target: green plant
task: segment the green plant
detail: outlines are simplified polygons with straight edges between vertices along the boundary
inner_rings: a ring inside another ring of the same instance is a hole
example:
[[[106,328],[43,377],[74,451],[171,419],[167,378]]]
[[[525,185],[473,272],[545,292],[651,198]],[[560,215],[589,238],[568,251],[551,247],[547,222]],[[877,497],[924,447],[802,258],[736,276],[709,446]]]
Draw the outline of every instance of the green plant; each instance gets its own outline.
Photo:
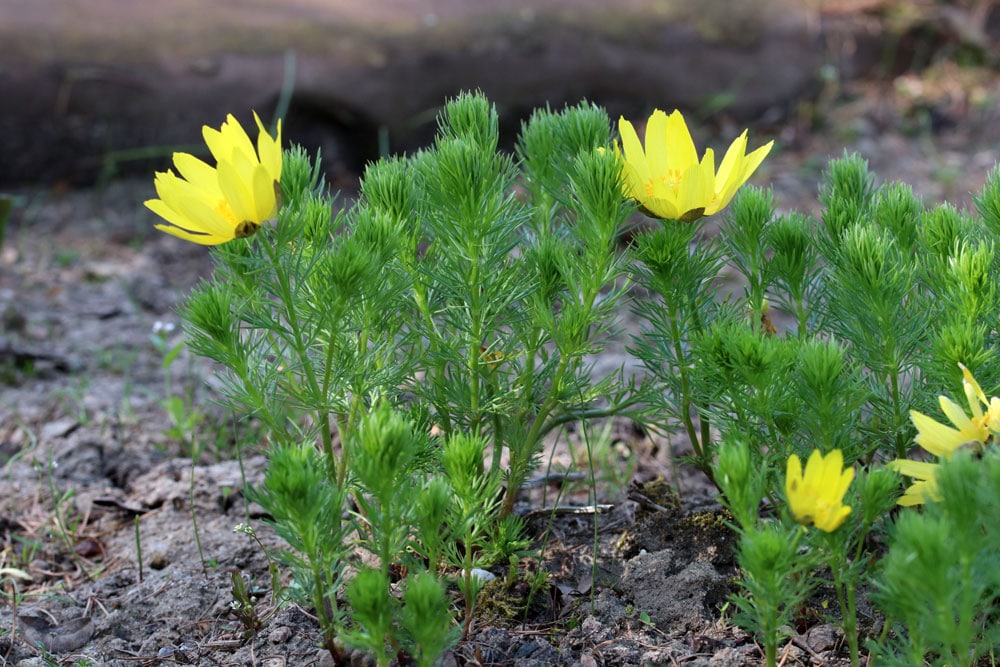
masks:
[[[977,665],[982,657],[995,655],[1000,645],[1000,633],[997,622],[1000,615],[1000,529],[996,521],[1000,507],[1000,452],[993,446],[979,456],[967,451],[958,452],[951,461],[942,463],[935,477],[942,501],[928,504],[922,513],[907,512],[899,517],[889,534],[889,549],[875,578],[877,601],[888,617],[883,635],[873,646],[873,656],[883,665],[925,664],[956,667]]]
[[[273,606],[268,610],[261,610],[257,593],[248,589],[242,573],[234,571],[231,575],[231,588],[232,600],[229,606],[230,612],[242,626],[244,637],[248,638],[255,635],[264,627],[267,620],[279,607]]]
[[[882,586],[885,607],[893,615],[922,596],[906,594],[902,579],[889,588],[873,574],[879,562],[865,547],[868,533],[887,529],[887,512],[899,489],[894,474],[877,465],[887,458],[906,456],[918,425],[917,443],[946,458],[959,449],[988,449],[1000,427],[1000,402],[986,399],[970,369],[982,374],[987,387],[997,386],[996,331],[983,325],[1000,315],[995,285],[998,267],[993,240],[1000,229],[1000,172],[993,170],[978,201],[979,221],[946,205],[927,210],[908,187],[892,183],[877,187],[863,160],[849,155],[830,164],[819,197],[824,207],[818,222],[794,214],[775,218],[767,199],[749,188],[738,196],[713,250],[739,269],[746,283],[742,304],[721,298],[710,281],[689,337],[667,347],[650,335],[640,341],[640,354],[649,361],[668,359],[675,370],[687,363],[688,386],[664,377],[674,402],[682,405],[685,390],[702,421],[709,420],[719,431],[720,445],[703,436],[694,458],[715,452],[714,476],[742,538],[738,559],[744,571],[737,621],[762,636],[769,665],[790,615],[816,588],[824,571],[830,575],[853,665],[861,661],[856,597],[859,587]],[[852,511],[840,529],[808,533],[761,525],[757,506],[764,496],[779,508],[785,506],[775,472],[784,458],[805,453],[807,447],[844,451],[845,460],[867,466],[845,503]],[[915,628],[916,616],[899,623],[910,628],[901,641],[879,643],[876,653],[889,664],[912,664],[939,657],[943,664],[968,664],[963,656],[984,655],[993,650],[989,636],[952,634],[950,646]],[[899,460],[893,466],[918,480],[900,503],[922,502],[934,482],[935,465]],[[972,413],[944,397],[939,400],[956,427],[953,431],[921,413],[938,392],[961,382]],[[648,241],[641,258],[649,269],[649,285],[664,286],[662,260]],[[975,511],[971,499],[963,511],[952,505],[957,530],[973,530],[966,522]],[[774,303],[794,322],[783,337],[773,324]],[[965,615],[992,614],[988,602],[966,599]],[[645,307],[662,330],[671,324],[655,306]],[[904,517],[889,533],[902,535],[915,520]],[[685,302],[669,291],[663,298],[666,304]],[[921,608],[946,609],[944,599]],[[705,270],[703,282],[719,275]],[[900,564],[896,575],[913,572]],[[759,557],[764,545],[769,557]]]
[[[385,619],[402,611],[389,597],[388,568],[397,561],[413,566],[402,545],[426,557],[426,570],[437,578],[441,567],[458,568],[456,580],[465,601],[465,630],[471,625],[478,581],[472,571],[505,560],[523,546],[520,523],[510,515],[516,491],[535,467],[546,434],[568,422],[626,412],[640,399],[617,375],[593,382],[587,360],[614,329],[615,306],[625,293],[627,266],[616,239],[629,208],[622,200],[616,156],[596,149],[608,145],[609,123],[603,111],[590,105],[537,113],[524,127],[516,160],[497,151],[497,114],[481,95],[464,95],[445,106],[435,147],[407,159],[383,159],[367,168],[359,203],[334,215],[318,180],[318,168],[300,150],[289,151],[281,172],[282,206],[277,227],[264,226],[250,240],[218,246],[215,276],[192,293],[182,313],[191,350],[223,364],[230,372],[224,388],[229,405],[260,420],[273,444],[267,482],[257,496],[293,548],[283,557],[300,572],[296,588],[318,611],[327,647],[339,654],[338,635],[378,656],[390,656],[372,643],[389,636],[384,650],[402,651],[416,639],[384,634]],[[377,557],[379,567],[348,587],[354,625],[336,600],[343,576],[334,556],[351,552],[344,540],[352,527],[360,531],[360,543]],[[316,509],[294,503],[285,485],[302,488],[304,471],[329,507],[320,518],[303,519]],[[438,511],[440,525],[415,536],[414,502]],[[346,522],[333,510],[352,496],[360,511]],[[310,538],[306,526],[318,520],[329,539]],[[387,441],[401,447],[398,460],[385,460]],[[443,470],[451,472],[448,489],[433,483]],[[521,177],[528,194],[518,199],[512,190]],[[301,449],[318,444],[320,455]]]

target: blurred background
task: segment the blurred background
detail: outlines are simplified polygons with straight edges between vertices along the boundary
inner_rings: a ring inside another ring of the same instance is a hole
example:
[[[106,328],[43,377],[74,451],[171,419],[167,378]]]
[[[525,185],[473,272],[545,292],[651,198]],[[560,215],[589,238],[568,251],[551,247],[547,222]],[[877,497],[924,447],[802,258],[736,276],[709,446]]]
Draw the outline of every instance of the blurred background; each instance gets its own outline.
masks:
[[[382,154],[417,148],[433,135],[435,113],[446,98],[464,89],[482,89],[496,103],[510,142],[532,108],[590,99],[604,105],[612,117],[644,118],[653,107],[682,109],[697,132],[716,134],[720,142],[751,126],[751,147],[772,136],[786,153],[806,148],[817,135],[841,146],[869,138],[871,154],[884,150],[885,137],[932,138],[944,133],[962,133],[962,152],[997,139],[1000,6],[993,0],[242,0],[0,0],[0,187],[27,185],[88,186],[165,167],[173,150],[199,150],[202,124],[219,126],[229,112],[248,122],[253,108],[267,121],[284,115],[286,138],[320,150],[333,185],[350,189],[366,163]],[[979,158],[984,170],[993,164],[993,152]],[[980,165],[973,154],[956,169]]]

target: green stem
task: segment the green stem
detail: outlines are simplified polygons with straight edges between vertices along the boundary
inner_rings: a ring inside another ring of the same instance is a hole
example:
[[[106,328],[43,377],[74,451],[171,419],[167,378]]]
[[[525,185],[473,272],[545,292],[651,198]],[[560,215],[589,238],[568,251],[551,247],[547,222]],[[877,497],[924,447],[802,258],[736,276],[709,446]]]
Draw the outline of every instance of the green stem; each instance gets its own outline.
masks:
[[[475,434],[479,434],[481,417],[480,410],[480,366],[482,353],[480,349],[484,342],[483,337],[483,330],[481,296],[482,285],[479,280],[479,258],[478,247],[476,243],[471,243],[467,248],[470,264],[466,287],[468,291],[469,326],[467,345],[467,370],[469,374],[470,399],[469,414],[469,428]]]
[[[837,542],[838,538],[831,533],[828,537],[828,547],[830,552],[829,565],[834,578],[834,585],[842,617],[843,630],[849,646],[851,667],[859,667],[859,648],[856,617],[856,588],[853,580],[845,581],[844,571],[847,566],[844,550],[847,545]]]
[[[854,667],[859,667],[859,642],[857,629],[856,608],[856,587],[853,582],[846,583],[847,601],[847,617],[844,623],[845,634],[847,635],[850,651],[851,665]]]
[[[523,402],[513,418],[520,423],[526,423],[536,417],[532,409],[534,404],[532,399],[534,388],[536,356],[538,352],[541,332],[540,327],[534,325],[527,339],[529,341],[524,354],[524,366],[516,382],[522,388],[519,393]],[[498,471],[500,469],[502,453],[502,446],[495,445],[492,460],[492,470]],[[547,430],[540,434],[546,434]]]
[[[561,413],[546,422],[539,435],[543,437],[556,428],[571,422],[584,421],[598,419],[620,415],[628,408],[638,404],[641,399],[637,396],[631,396],[627,400],[612,404],[604,408],[593,408]]]
[[[957,646],[953,644],[952,649],[956,657],[965,661],[968,665],[972,666],[975,653],[975,634],[973,630],[973,618],[976,606],[976,596],[974,592],[972,565],[971,559],[966,555],[962,555],[959,559],[960,570],[962,574],[961,598],[961,604],[959,612],[956,636],[958,640]],[[949,627],[947,624],[941,627]]]
[[[342,653],[335,641],[337,629],[332,620],[337,616],[337,602],[335,596],[327,596],[324,590],[326,579],[325,575],[320,566],[319,559],[310,557],[313,574],[314,589],[313,594],[313,605],[318,619],[324,646],[334,659],[334,664],[339,664]]]
[[[808,320],[808,314],[804,302],[804,295],[798,293],[795,297],[797,321],[798,321],[798,337],[801,339],[805,339],[808,334],[808,328],[807,324]]]
[[[427,299],[426,286],[420,282],[415,271],[411,271],[411,278],[413,282],[413,297],[423,322],[425,330],[420,338],[427,338],[426,351],[416,357],[424,359],[442,358],[444,356],[431,351],[436,345],[440,350],[442,337],[436,325]],[[428,380],[430,386],[438,388],[446,386],[447,382],[446,373],[446,362],[438,361],[433,368],[425,369],[432,379]],[[439,400],[435,404],[439,426],[444,433],[450,433],[452,428],[451,413],[445,400]]]
[[[699,460],[699,464],[702,471],[714,482],[711,457],[708,453],[707,444],[710,443],[711,434],[710,429],[710,420],[707,414],[699,414],[701,434],[701,454]]]
[[[701,444],[691,416],[693,405],[690,392],[690,383],[683,351],[682,338],[678,323],[678,308],[672,305],[668,305],[670,311],[669,315],[671,340],[674,350],[677,368],[681,383],[681,404],[680,415],[694,452],[696,460],[701,461],[704,457]]]
[[[279,290],[278,296],[283,308],[283,313],[292,333],[292,348],[302,364],[306,381],[317,403],[317,422],[319,422],[322,447],[327,459],[331,479],[338,479],[338,465],[332,448],[332,434],[329,415],[329,411],[324,408],[327,402],[327,397],[321,390],[317,380],[314,365],[307,346],[303,344],[302,328],[298,318],[289,277],[273,245],[265,241],[261,243],[270,259]],[[330,345],[334,344],[331,337]]]
[[[777,663],[776,659],[777,649],[777,643],[773,638],[765,643],[765,655],[767,667],[776,667]]]
[[[531,427],[520,446],[510,449],[511,462],[510,471],[522,470],[521,460],[526,452],[530,454],[535,451],[536,444],[544,433],[552,429],[545,426],[549,415],[559,402],[555,397],[559,394],[561,386],[569,361],[566,356],[562,355],[549,393],[535,417]],[[501,511],[501,516],[507,516],[511,513],[516,493],[524,479],[517,479],[511,474],[507,491]],[[520,473],[517,477],[524,477]]]
[[[325,405],[329,395],[330,385],[332,379],[333,360],[335,349],[335,343],[336,335],[332,328],[332,321],[331,328],[328,333],[328,340],[325,353],[324,366],[324,371],[322,383],[322,399]],[[332,449],[332,431],[324,440],[324,450],[328,457],[332,458],[333,454]],[[329,429],[329,416],[321,421]],[[337,476],[337,471],[330,471],[334,478],[337,479],[339,484],[341,480]],[[343,444],[345,434],[341,431],[341,441]]]
[[[352,436],[357,423],[361,419],[364,406],[365,394],[364,387],[355,385],[352,389],[350,403],[347,414],[347,423],[343,426],[338,426],[338,430],[341,435],[342,443]],[[347,447],[342,447],[341,463],[338,470],[337,482],[338,488],[344,488],[347,482],[348,462],[348,451]],[[370,337],[369,330],[365,326],[358,337],[358,358],[365,358]]]
[[[196,436],[192,436],[191,449],[191,469],[189,483],[189,503],[192,523],[196,545],[203,570],[203,574],[207,577],[208,573],[207,563],[203,551],[197,519],[197,514],[194,501],[195,487],[195,469],[199,456],[199,449]]]

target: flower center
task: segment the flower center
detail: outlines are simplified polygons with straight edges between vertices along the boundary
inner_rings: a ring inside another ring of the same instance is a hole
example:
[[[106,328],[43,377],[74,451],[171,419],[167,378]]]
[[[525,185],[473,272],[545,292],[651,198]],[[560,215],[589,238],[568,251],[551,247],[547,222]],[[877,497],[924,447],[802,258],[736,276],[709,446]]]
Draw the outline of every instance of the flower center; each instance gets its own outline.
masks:
[[[656,182],[665,184],[675,195],[678,191],[682,177],[681,171],[677,169],[668,169],[666,173],[654,175],[645,183],[644,187],[647,197],[653,197],[656,189]]]
[[[238,224],[235,229],[235,238],[245,238],[253,235],[259,229],[260,225],[255,222],[247,220],[248,221],[243,221]]]

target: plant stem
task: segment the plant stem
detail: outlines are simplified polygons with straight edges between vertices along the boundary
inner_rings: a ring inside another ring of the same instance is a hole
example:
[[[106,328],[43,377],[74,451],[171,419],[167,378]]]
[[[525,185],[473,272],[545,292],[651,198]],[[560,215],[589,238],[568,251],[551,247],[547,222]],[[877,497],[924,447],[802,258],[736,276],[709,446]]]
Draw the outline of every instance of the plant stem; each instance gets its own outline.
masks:
[[[518,447],[510,450],[511,460],[509,468],[511,472],[523,470],[522,461],[526,452],[530,456],[535,450],[536,445],[544,433],[551,429],[546,427],[548,416],[556,407],[558,403],[557,397],[560,392],[562,383],[569,361],[567,355],[561,355],[559,363],[551,385],[550,391],[535,417],[530,430]],[[502,517],[508,516],[512,512],[515,495],[523,480],[523,474],[519,472],[517,480],[512,473],[500,515]]]
[[[859,667],[859,649],[856,616],[856,588],[853,578],[848,574],[849,580],[845,580],[845,572],[847,568],[845,544],[837,542],[837,538],[829,533],[826,546],[829,550],[829,566],[833,575],[835,589],[842,617],[842,625],[849,646],[851,667]]]
[[[196,546],[198,551],[203,570],[203,574],[207,577],[208,573],[208,569],[200,538],[200,533],[197,521],[195,504],[194,500],[195,480],[195,468],[198,460],[199,450],[197,438],[192,433],[191,452],[191,470],[189,484],[189,502]]]
[[[680,415],[692,445],[696,460],[700,461],[704,459],[703,448],[701,444],[691,416],[693,405],[690,392],[690,384],[683,350],[682,337],[678,323],[678,308],[672,304],[668,304],[669,312],[671,341],[673,345],[677,368],[681,383],[681,404]]]
[[[279,301],[283,306],[283,314],[292,332],[291,345],[303,367],[304,376],[314,397],[317,401],[317,421],[320,427],[321,442],[323,450],[326,455],[331,479],[338,479],[338,464],[333,451],[329,411],[325,408],[327,397],[318,384],[315,371],[308,347],[303,344],[301,325],[299,321],[288,274],[284,271],[284,264],[273,245],[265,241],[262,244],[270,260],[279,290]]]

